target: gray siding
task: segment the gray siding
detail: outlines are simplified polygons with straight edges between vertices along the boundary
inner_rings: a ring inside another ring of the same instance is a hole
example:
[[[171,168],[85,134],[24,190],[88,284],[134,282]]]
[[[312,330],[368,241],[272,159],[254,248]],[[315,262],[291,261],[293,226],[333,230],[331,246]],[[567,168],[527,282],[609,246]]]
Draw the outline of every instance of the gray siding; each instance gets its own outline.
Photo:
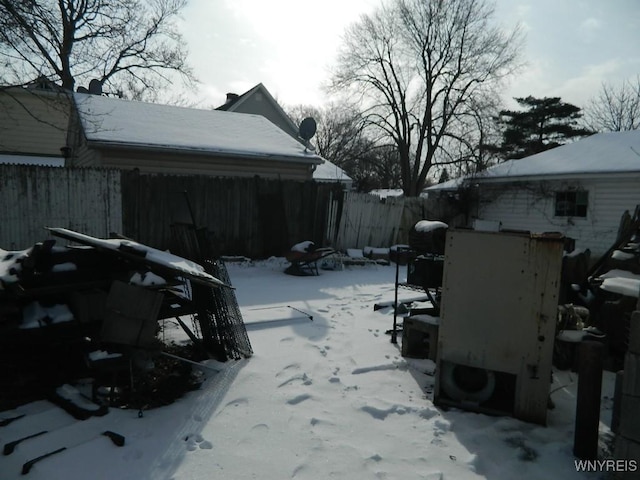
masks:
[[[561,232],[567,236],[576,239],[576,248],[589,248],[596,257],[605,252],[615,241],[621,216],[625,210],[633,211],[636,205],[640,203],[640,176],[630,176],[623,177],[613,176],[599,179],[587,179],[568,182],[533,182],[522,184],[482,186],[481,202],[476,217],[485,220],[501,221],[503,229],[526,230],[538,233],[553,231]],[[575,187],[589,191],[587,218],[554,216],[554,191]]]
[[[65,95],[44,91],[17,89],[12,89],[0,92],[0,152],[11,153],[20,153],[36,155],[51,155],[60,156],[62,147],[66,145],[66,131],[69,119],[70,105],[69,99]]]
[[[295,139],[298,140],[298,133],[297,129],[293,129],[291,124],[282,117],[282,114],[263,93],[258,91],[248,98],[247,98],[238,106],[233,108],[232,111],[238,113],[253,114],[257,114],[266,118],[276,125]]]

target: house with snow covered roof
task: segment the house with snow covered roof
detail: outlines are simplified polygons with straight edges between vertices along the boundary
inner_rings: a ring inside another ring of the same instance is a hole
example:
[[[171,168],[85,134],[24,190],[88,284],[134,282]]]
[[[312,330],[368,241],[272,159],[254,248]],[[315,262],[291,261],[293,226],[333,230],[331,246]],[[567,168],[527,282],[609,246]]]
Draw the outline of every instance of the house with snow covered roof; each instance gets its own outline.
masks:
[[[306,147],[307,142],[299,136],[299,129],[263,84],[259,84],[241,95],[231,93],[227,94],[226,102],[217,108],[217,110],[232,112],[262,115]],[[348,191],[352,189],[353,181],[342,168],[325,159],[324,163],[314,170],[313,177],[314,181],[323,182],[342,183]]]
[[[425,191],[430,195],[446,195],[469,199],[467,224],[498,225],[503,229],[543,232],[556,231],[576,240],[576,248],[589,248],[596,255],[603,253],[615,242],[621,217],[625,210],[632,212],[640,202],[640,131],[599,133],[519,160],[511,160],[492,167],[472,177],[463,177],[430,187]]]
[[[66,165],[138,169],[143,172],[177,174],[198,174],[220,176],[260,176],[266,178],[301,180],[311,180],[314,169],[325,161],[261,115],[252,115],[131,101],[98,95],[75,93],[73,97],[76,109],[69,130],[68,144],[72,151]]]

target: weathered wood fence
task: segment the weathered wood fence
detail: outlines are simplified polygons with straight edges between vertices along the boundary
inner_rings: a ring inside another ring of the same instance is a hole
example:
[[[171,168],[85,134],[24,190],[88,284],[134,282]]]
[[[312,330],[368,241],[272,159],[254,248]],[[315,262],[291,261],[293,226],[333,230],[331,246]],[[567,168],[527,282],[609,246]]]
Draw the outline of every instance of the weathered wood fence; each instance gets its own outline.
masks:
[[[406,244],[408,240],[408,232],[417,221],[424,219],[446,219],[451,216],[450,205],[441,201],[419,197],[415,198],[393,197],[381,198],[368,194],[350,192],[343,195],[341,215],[337,216],[337,224],[328,226],[328,238],[334,239],[334,244],[337,249],[373,247],[386,247],[396,244]]]
[[[380,198],[366,194],[344,193],[339,185],[247,178],[230,178],[144,174],[135,171],[0,165],[0,249],[23,249],[49,237],[43,226],[65,227],[99,237],[106,237],[115,232],[163,250],[171,247],[171,223],[182,222],[195,223],[213,233],[218,252],[225,255],[242,255],[254,258],[283,255],[294,243],[307,240],[339,249],[388,246],[407,242],[407,234],[412,225],[420,219],[444,219],[444,209],[432,200],[420,198]]]
[[[197,176],[182,176],[143,174],[128,171],[122,173],[123,215],[124,234],[141,242],[161,248],[168,248],[171,243],[170,224],[176,222],[192,222],[192,216],[197,226],[206,228],[215,235],[218,250],[223,254],[255,257],[282,256],[291,245],[304,240],[310,240],[323,245],[327,220],[329,200],[332,194],[340,193],[335,185],[288,181],[270,180],[259,178],[228,178]]]
[[[48,226],[69,228],[91,235],[105,237],[111,232],[122,232],[122,203],[120,170],[74,169],[13,165],[0,165],[0,248],[7,250],[23,249],[50,237],[44,227]]]

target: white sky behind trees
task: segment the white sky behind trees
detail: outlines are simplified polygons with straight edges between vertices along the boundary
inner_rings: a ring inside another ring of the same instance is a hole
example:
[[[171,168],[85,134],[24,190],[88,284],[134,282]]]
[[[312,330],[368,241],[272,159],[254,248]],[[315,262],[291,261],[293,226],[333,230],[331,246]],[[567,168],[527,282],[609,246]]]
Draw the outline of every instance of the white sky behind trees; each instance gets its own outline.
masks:
[[[319,106],[329,101],[321,86],[328,81],[344,29],[380,4],[380,0],[324,0],[320,2],[302,2],[294,0],[191,0],[184,11],[180,27],[189,46],[189,61],[201,83],[188,100],[202,107],[215,107],[224,103],[227,92],[243,93],[261,81],[282,105],[311,104]],[[640,2],[636,0],[496,0],[496,19],[507,30],[519,22],[527,36],[522,58],[527,64],[505,90],[505,100],[510,108],[516,107],[511,97],[532,95],[536,97],[557,96],[582,108],[600,91],[603,81],[618,86],[625,80],[634,80],[640,73]]]

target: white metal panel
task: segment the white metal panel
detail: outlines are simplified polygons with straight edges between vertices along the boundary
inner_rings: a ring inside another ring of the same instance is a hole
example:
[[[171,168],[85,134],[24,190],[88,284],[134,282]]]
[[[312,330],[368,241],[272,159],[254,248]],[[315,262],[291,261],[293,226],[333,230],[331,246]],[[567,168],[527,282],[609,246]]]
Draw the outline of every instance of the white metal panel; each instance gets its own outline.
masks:
[[[516,375],[514,406],[513,414],[518,418],[539,423],[545,423],[551,371],[551,364],[555,329],[563,243],[563,238],[540,238],[528,235],[454,230],[447,233],[438,352],[438,372],[443,362]],[[441,400],[441,378],[439,373],[436,383],[436,399]]]

